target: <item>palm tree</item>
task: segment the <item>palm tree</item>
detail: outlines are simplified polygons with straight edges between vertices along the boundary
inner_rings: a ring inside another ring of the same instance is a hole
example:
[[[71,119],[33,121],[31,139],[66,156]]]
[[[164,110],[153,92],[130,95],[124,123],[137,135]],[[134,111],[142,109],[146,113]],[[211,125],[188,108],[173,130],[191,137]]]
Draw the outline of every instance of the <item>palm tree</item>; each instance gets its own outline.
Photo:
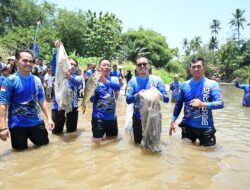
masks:
[[[145,56],[150,54],[151,53],[147,51],[147,48],[143,47],[142,48],[137,45],[137,41],[136,40],[134,41],[129,40],[126,44],[120,46],[120,50],[117,53],[116,52],[114,56],[120,61],[128,60],[129,61],[135,61],[136,57],[141,56]]]
[[[188,45],[188,39],[186,38],[184,38],[182,44],[184,51],[185,51]]]
[[[209,49],[213,50],[214,51],[216,49],[218,49],[218,43],[217,39],[213,36],[212,36],[209,43]]]
[[[230,20],[229,25],[230,23],[231,27],[234,27],[237,32],[238,43],[238,47],[240,43],[240,29],[241,27],[244,31],[244,22],[246,22],[245,16],[244,18],[243,15],[245,12],[245,10],[236,9],[235,13],[232,13],[232,14],[234,18]]]
[[[214,38],[218,38],[217,37],[219,30],[221,30],[220,24],[221,24],[219,20],[213,19],[211,24],[210,25],[211,33],[214,34]]]
[[[182,47],[185,53],[185,55],[189,55],[190,53],[189,43],[187,38],[184,38],[182,42]]]
[[[201,47],[202,41],[200,36],[195,36],[190,42],[190,47],[193,52],[197,52]]]

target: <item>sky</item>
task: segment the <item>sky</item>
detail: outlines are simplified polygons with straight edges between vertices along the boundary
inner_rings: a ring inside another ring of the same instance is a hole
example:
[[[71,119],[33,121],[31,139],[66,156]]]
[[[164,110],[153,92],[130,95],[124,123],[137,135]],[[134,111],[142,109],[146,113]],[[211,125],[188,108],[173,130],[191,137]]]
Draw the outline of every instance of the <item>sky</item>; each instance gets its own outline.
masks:
[[[133,29],[137,30],[141,26],[146,29],[151,29],[161,34],[166,37],[167,42],[172,49],[176,47],[181,48],[183,39],[186,38],[190,40],[196,36],[201,36],[203,43],[207,43],[211,37],[210,25],[213,19],[218,19],[221,23],[221,30],[218,37],[219,42],[222,43],[232,35],[230,27],[228,23],[233,18],[232,13],[238,8],[245,11],[244,15],[248,23],[250,23],[250,0],[173,0],[99,0],[50,0],[48,1],[57,4],[57,7],[75,11],[80,9],[84,11],[90,10],[97,12],[105,12],[114,13],[122,22],[123,32]],[[242,36],[249,39],[250,37],[250,26],[245,26]]]

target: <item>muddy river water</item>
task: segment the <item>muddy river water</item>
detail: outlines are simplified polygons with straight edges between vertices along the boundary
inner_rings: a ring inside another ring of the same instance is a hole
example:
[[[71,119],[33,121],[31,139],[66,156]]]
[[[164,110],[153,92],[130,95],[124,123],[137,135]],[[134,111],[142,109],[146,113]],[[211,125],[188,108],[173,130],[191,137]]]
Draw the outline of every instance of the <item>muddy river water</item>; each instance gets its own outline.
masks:
[[[198,144],[194,145],[181,139],[180,129],[179,128],[172,138],[168,136],[168,129],[174,105],[169,103],[162,105],[163,120],[162,139],[163,151],[160,153],[151,153],[138,147],[134,146],[129,136],[125,135],[125,127],[126,109],[125,96],[121,95],[118,100],[117,105],[117,111],[119,127],[120,140],[111,140],[102,142],[100,146],[94,145],[91,141],[92,134],[91,129],[91,105],[89,102],[86,114],[79,113],[78,131],[73,134],[64,134],[60,136],[49,134],[50,145],[39,148],[34,148],[30,142],[28,151],[16,152],[11,149],[10,140],[6,142],[0,141],[0,190],[39,189],[63,190],[66,189],[88,189],[92,190],[99,189],[127,189],[131,190],[136,189],[153,189],[158,190],[165,189],[190,189],[194,190],[207,189],[213,190],[220,189],[245,190],[250,189],[250,109],[241,107],[241,102],[243,91],[230,85],[221,85],[225,104],[224,110],[214,110],[215,125],[217,130],[217,145],[213,148],[201,148]]]

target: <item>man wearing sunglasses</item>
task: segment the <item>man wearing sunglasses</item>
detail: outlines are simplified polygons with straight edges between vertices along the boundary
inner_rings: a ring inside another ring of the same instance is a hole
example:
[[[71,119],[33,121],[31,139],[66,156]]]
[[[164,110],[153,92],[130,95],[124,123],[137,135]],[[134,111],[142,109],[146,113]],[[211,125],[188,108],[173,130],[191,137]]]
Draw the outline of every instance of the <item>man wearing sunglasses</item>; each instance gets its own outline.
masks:
[[[134,141],[136,144],[140,144],[142,139],[142,128],[140,112],[140,98],[141,98],[144,91],[150,89],[151,87],[155,87],[161,92],[163,99],[164,102],[169,102],[169,98],[168,98],[166,89],[164,84],[160,77],[152,75],[149,74],[150,68],[149,60],[145,57],[137,57],[135,61],[136,66],[136,70],[138,75],[134,77],[129,81],[126,94],[126,102],[129,104],[134,103],[133,124],[132,126],[133,130],[134,137]]]

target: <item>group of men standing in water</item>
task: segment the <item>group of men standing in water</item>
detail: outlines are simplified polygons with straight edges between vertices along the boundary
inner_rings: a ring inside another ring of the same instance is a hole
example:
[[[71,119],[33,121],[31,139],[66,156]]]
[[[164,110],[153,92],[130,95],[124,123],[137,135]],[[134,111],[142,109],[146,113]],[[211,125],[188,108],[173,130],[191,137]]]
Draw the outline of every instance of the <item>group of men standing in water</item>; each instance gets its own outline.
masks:
[[[78,112],[78,108],[77,99],[73,103],[73,111],[65,116],[64,110],[58,110],[56,106],[56,99],[53,100],[52,117],[51,117],[47,107],[41,82],[38,77],[31,75],[33,61],[31,52],[21,51],[16,54],[17,64],[17,72],[4,80],[0,92],[0,139],[6,141],[10,132],[12,147],[18,150],[28,149],[27,140],[28,138],[37,146],[48,144],[48,133],[40,114],[39,105],[45,114],[50,128],[54,134],[61,134],[66,120],[66,124],[67,132],[73,132],[77,130]],[[220,87],[218,83],[205,77],[205,61],[201,58],[197,58],[192,60],[189,66],[189,72],[193,75],[191,79],[181,83],[177,83],[179,76],[175,76],[176,82],[172,83],[171,89],[175,96],[176,101],[172,118],[170,124],[169,135],[172,135],[176,128],[176,121],[184,104],[184,116],[179,125],[182,131],[182,138],[188,139],[193,142],[199,140],[200,145],[205,146],[213,146],[216,144],[215,129],[212,111],[214,109],[222,109],[224,105]],[[118,131],[116,112],[116,92],[120,90],[120,82],[119,78],[110,75],[112,65],[109,59],[104,58],[99,61],[98,70],[102,73],[96,87],[94,95],[90,98],[93,104],[92,121],[91,120],[92,127],[93,139],[98,142],[108,137],[117,137]],[[127,84],[126,97],[127,104],[134,103],[133,122],[132,127],[134,135],[134,142],[140,145],[142,138],[142,126],[140,116],[140,100],[144,91],[154,87],[158,89],[162,96],[165,103],[169,102],[165,85],[160,77],[149,74],[151,65],[149,59],[145,57],[137,57],[135,61],[136,70],[138,75],[133,77]],[[75,59],[70,59],[70,63],[73,69],[69,71],[65,71],[65,77],[68,81],[69,86],[74,92],[77,97],[77,89],[81,84],[84,79],[74,74],[74,69],[79,65]],[[237,82],[236,87],[244,89],[245,93],[243,103],[246,107],[250,105],[250,84],[242,85]],[[6,121],[7,107],[8,109],[8,126],[7,128]],[[55,73],[55,67],[52,62],[52,67]],[[59,48],[59,43],[55,46]]]

